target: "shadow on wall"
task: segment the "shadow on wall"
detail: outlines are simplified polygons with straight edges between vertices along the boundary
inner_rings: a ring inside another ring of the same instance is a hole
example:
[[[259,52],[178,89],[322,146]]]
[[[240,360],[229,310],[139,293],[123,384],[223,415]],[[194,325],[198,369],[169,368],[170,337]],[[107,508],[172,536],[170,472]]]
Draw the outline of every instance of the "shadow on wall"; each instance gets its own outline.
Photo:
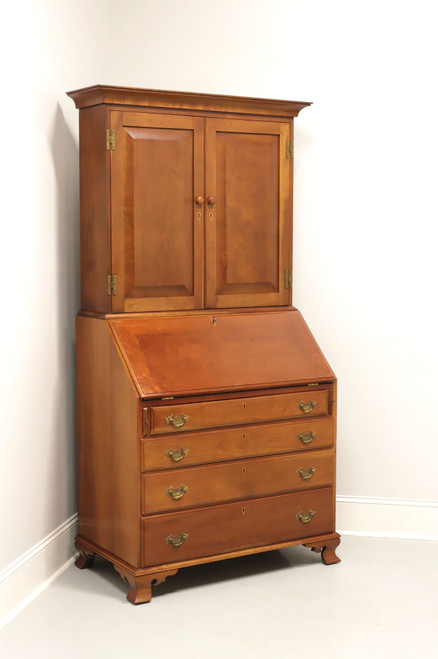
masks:
[[[49,499],[48,508],[54,519],[64,522],[66,507],[69,517],[77,512],[76,463],[76,362],[75,335],[75,315],[80,307],[79,199],[79,164],[78,145],[65,119],[60,105],[58,104],[53,121],[50,142],[56,182],[56,201],[57,307],[53,317],[58,326],[58,373],[53,392],[53,431],[50,435],[56,444],[50,455],[54,456],[53,473],[58,474],[57,489]]]

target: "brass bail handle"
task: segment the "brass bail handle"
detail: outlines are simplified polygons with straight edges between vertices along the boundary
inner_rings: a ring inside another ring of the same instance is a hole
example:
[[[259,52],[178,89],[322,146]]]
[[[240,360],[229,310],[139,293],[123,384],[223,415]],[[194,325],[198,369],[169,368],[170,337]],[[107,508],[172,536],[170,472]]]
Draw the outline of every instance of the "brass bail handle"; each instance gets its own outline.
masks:
[[[303,467],[297,470],[297,474],[304,480],[306,480],[310,479],[317,469],[312,466],[308,467],[310,468],[303,468]]]
[[[316,513],[315,512],[315,511],[308,509],[310,510],[306,513],[305,513],[301,511],[296,515],[297,520],[302,522],[303,523],[309,523],[312,519]]]
[[[188,490],[188,487],[181,484],[179,488],[170,487],[166,490],[166,494],[175,500],[180,500]]]
[[[309,414],[314,409],[318,402],[311,400],[308,402],[300,401],[297,406],[300,409],[306,414]]]
[[[304,444],[308,444],[312,441],[316,434],[316,431],[310,431],[307,433],[300,433],[297,435],[298,439],[302,441]]]
[[[171,534],[165,538],[165,542],[174,546],[174,547],[178,547],[182,545],[187,539],[189,534],[182,532],[180,534],[176,535]]]
[[[172,459],[172,461],[177,462],[181,461],[187,454],[189,449],[181,447],[180,448],[174,449],[170,449],[165,452],[166,456]]]
[[[175,428],[179,428],[183,426],[189,418],[189,416],[183,413],[179,416],[174,417],[173,415],[166,417],[166,420],[167,424],[172,426]]]

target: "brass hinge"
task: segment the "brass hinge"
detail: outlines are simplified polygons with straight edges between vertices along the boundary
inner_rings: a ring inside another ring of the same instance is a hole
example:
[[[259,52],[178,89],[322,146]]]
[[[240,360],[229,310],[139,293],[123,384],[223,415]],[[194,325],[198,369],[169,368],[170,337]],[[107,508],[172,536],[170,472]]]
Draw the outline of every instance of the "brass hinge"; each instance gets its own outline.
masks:
[[[285,288],[288,289],[288,288],[292,288],[292,271],[290,270],[286,270],[285,273]]]
[[[294,153],[293,149],[294,145],[294,141],[292,140],[287,140],[286,145],[286,157],[288,158],[292,158],[294,157]]]
[[[115,130],[106,130],[106,150],[110,150],[110,149],[114,151],[116,150],[116,143]]]
[[[110,274],[107,277],[107,292],[108,296],[112,296],[111,295],[115,296],[117,293],[117,277],[115,274],[112,278]]]

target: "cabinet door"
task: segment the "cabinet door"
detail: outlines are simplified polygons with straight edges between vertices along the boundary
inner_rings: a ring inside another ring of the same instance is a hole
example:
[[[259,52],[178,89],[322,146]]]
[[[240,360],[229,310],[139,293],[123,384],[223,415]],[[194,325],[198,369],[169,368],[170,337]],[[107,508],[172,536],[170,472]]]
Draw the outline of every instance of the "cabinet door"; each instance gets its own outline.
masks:
[[[117,289],[112,301],[112,312],[129,312],[200,308],[203,303],[203,222],[204,206],[196,204],[195,198],[203,195],[204,122],[202,118],[134,112],[112,111],[111,116],[111,129],[115,131],[116,147],[111,153],[112,274],[117,276]]]
[[[206,204],[206,306],[211,308],[286,305],[291,302],[290,289],[286,287],[286,270],[291,269],[291,161],[287,156],[287,141],[290,137],[291,125],[287,123],[230,119],[207,119],[206,148],[206,198],[211,202]]]

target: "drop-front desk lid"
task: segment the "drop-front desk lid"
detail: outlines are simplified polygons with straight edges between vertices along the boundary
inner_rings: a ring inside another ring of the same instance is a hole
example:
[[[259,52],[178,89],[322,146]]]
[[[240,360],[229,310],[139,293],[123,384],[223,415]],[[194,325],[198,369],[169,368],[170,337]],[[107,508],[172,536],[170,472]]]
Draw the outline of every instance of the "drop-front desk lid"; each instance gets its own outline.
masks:
[[[254,389],[329,381],[335,377],[300,313],[296,310],[236,313],[153,317],[110,320],[109,325],[141,398],[145,399],[169,396]]]

